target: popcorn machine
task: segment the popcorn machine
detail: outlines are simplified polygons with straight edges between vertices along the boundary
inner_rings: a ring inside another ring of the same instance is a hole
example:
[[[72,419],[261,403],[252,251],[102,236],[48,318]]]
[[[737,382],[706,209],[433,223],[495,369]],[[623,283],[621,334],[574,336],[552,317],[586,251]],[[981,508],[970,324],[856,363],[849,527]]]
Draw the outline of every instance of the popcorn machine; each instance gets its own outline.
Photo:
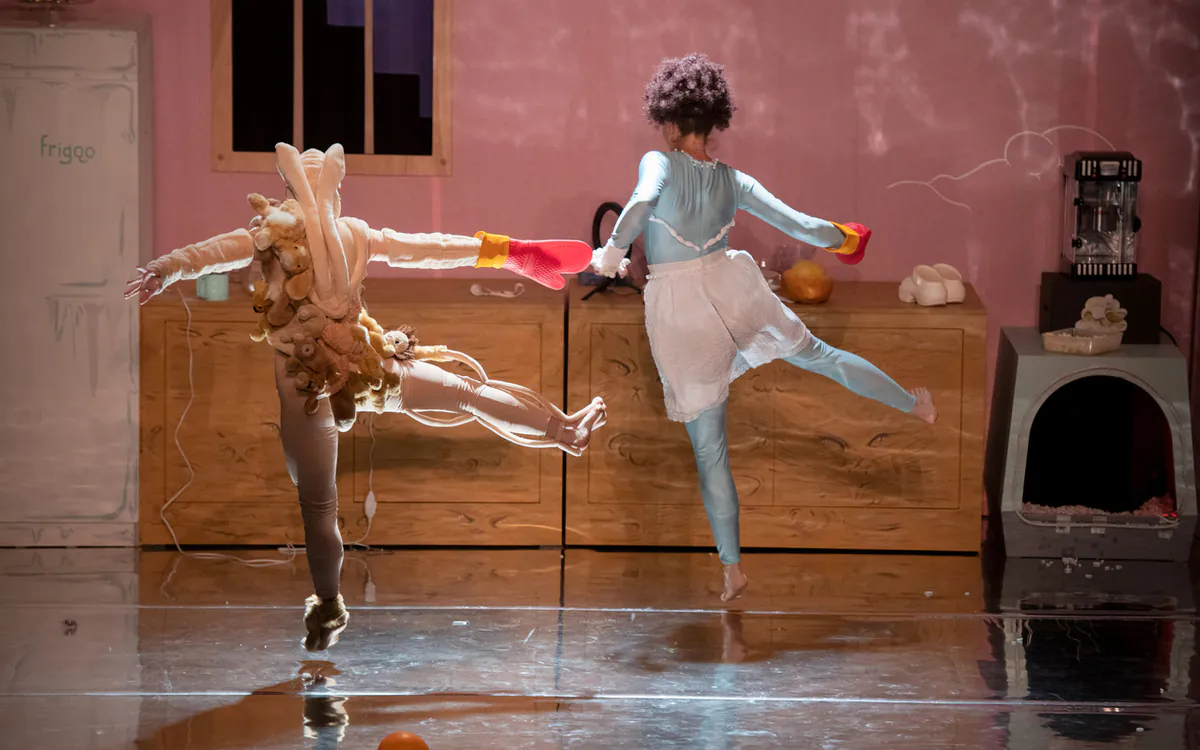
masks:
[[[1075,152],[1064,157],[1062,174],[1064,199],[1063,212],[1061,271],[1073,278],[1131,278],[1137,276],[1137,237],[1141,223],[1137,213],[1138,186],[1141,179],[1142,163],[1131,154],[1126,152]]]

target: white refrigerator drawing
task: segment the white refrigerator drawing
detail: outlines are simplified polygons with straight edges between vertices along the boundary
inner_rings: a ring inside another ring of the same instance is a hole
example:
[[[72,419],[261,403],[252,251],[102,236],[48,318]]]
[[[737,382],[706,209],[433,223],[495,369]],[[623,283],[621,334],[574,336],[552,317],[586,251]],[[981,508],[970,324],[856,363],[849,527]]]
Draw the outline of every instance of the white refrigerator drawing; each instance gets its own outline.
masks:
[[[124,285],[138,264],[150,257],[151,226],[152,136],[149,30],[143,22],[76,18],[51,27],[38,22],[39,14],[20,12],[0,18],[0,226],[5,227],[0,292],[5,367],[0,367],[0,436],[0,546],[135,546],[138,486],[138,306],[123,299]]]

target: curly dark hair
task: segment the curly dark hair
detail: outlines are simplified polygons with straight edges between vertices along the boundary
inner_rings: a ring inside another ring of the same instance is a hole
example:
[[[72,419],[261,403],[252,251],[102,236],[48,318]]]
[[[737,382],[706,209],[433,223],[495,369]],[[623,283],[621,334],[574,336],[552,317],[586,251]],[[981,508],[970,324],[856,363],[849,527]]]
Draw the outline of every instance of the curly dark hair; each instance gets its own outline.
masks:
[[[663,60],[644,90],[644,111],[650,121],[659,125],[671,123],[679,127],[681,135],[698,134],[707,137],[714,129],[723,130],[729,127],[735,109],[724,73],[724,66],[714,63],[704,54],[694,53],[681,58]]]

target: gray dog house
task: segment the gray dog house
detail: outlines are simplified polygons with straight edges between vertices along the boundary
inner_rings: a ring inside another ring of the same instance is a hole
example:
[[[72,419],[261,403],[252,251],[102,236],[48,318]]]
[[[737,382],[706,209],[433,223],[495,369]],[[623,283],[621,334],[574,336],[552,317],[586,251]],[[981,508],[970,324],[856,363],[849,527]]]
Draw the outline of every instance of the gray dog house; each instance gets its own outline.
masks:
[[[1087,357],[1045,352],[1036,328],[1006,328],[1001,331],[988,438],[985,475],[991,518],[1001,520],[1008,557],[1071,557],[1083,559],[1187,560],[1197,516],[1187,372],[1184,357],[1170,344],[1123,346],[1110,354]]]

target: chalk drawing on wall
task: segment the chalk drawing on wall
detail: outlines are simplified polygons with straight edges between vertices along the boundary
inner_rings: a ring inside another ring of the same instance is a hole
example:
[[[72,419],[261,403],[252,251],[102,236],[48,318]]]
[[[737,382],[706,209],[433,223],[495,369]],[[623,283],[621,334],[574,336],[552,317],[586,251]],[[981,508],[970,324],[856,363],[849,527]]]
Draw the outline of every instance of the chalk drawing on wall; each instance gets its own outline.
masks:
[[[877,156],[886,153],[890,147],[885,134],[885,117],[889,105],[899,106],[910,116],[932,129],[945,127],[936,114],[933,98],[923,85],[914,63],[915,55],[905,36],[900,7],[895,0],[887,4],[869,3],[859,10],[850,13],[847,20],[846,41],[860,53],[855,70],[854,91],[861,115],[867,126],[867,147],[870,153]]]
[[[100,100],[100,109],[103,111],[112,95],[118,92],[124,95],[127,111],[127,117],[128,127],[123,136],[131,145],[137,142],[137,96],[132,86],[124,83],[100,83],[86,87],[89,92],[95,94]]]
[[[73,357],[78,358],[81,335],[87,354],[88,379],[91,393],[95,397],[99,386],[101,349],[108,350],[114,342],[108,341],[106,346],[101,346],[101,323],[107,320],[111,324],[109,310],[102,296],[96,295],[77,295],[57,294],[46,297],[56,342],[62,343],[69,337]],[[111,325],[109,331],[111,340]]]
[[[14,128],[14,123],[16,112],[17,94],[21,87],[17,86],[15,87],[5,87],[0,90],[0,100],[2,100],[4,105],[6,129],[11,132]]]
[[[1195,62],[1200,43],[1194,16],[1198,4],[1193,0],[1174,2],[1064,2],[1060,0],[1012,0],[1002,3],[964,3],[956,21],[961,31],[979,35],[979,48],[989,60],[1001,66],[1011,86],[1022,128],[1031,129],[1046,105],[1034,94],[1044,82],[1035,71],[1066,62],[1084,72],[1092,84],[1111,82],[1118,87],[1126,86],[1127,75],[1139,80],[1129,102],[1133,108],[1153,107],[1159,116],[1178,108],[1180,131],[1187,139],[1190,158],[1183,193],[1194,192],[1200,167],[1200,80]],[[1121,50],[1126,43],[1133,53],[1122,60],[1122,73],[1103,69],[1104,63],[1111,60],[1111,50]]]
[[[93,397],[97,394],[102,368],[101,358],[102,352],[110,350],[116,343],[112,327],[114,323],[108,304],[111,294],[100,291],[109,288],[112,266],[108,266],[101,278],[67,281],[60,283],[66,290],[46,296],[51,325],[53,329],[55,341],[61,345],[69,337],[72,356],[78,359],[80,346],[79,340],[82,336],[87,355],[88,380]],[[126,211],[123,207],[119,215],[117,229],[117,257],[124,261],[126,253]],[[100,331],[102,322],[106,322],[109,336],[106,344],[102,345]],[[137,339],[129,339],[128,344],[131,359],[135,358],[133,342]]]
[[[1002,165],[1011,168],[1018,168],[1014,163],[1014,145],[1026,138],[1037,139],[1052,147],[1056,146],[1050,135],[1063,131],[1075,131],[1088,134],[1102,141],[1109,150],[1116,150],[1115,146],[1103,135],[1089,128],[1073,125],[1060,125],[1039,132],[1026,130],[1014,134],[1005,142],[1001,156],[983,162],[960,174],[954,175],[941,173],[928,180],[899,180],[887,186],[889,190],[903,186],[914,186],[926,188],[946,203],[969,211],[973,211],[968,204],[948,198],[938,187],[937,182],[944,181],[954,183],[961,182],[991,167]],[[1039,179],[1062,166],[1061,155],[1046,161],[1038,168],[1024,170],[1028,176]]]

